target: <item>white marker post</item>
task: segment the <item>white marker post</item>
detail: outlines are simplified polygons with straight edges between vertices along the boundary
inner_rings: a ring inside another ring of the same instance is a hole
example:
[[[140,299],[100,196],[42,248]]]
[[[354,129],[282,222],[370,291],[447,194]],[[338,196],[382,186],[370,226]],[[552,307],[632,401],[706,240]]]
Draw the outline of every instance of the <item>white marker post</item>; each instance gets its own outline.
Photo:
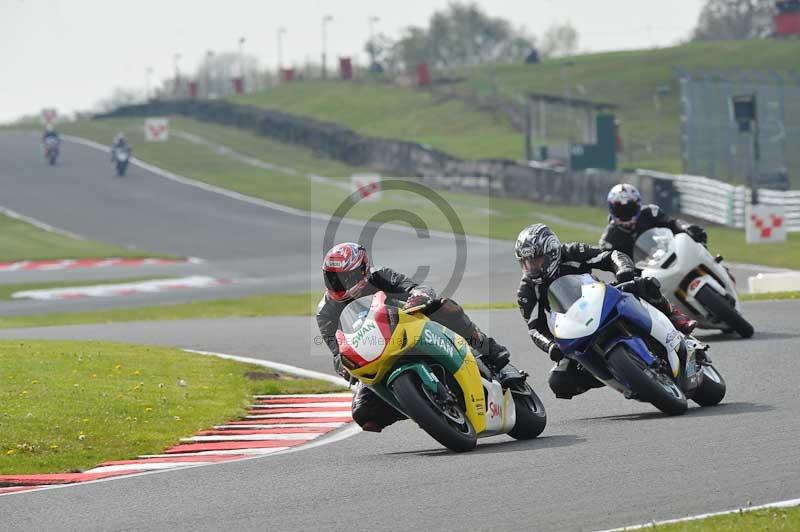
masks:
[[[163,142],[168,140],[169,136],[169,119],[164,117],[159,117],[157,118],[147,118],[144,125],[145,133],[145,141],[150,142]]]

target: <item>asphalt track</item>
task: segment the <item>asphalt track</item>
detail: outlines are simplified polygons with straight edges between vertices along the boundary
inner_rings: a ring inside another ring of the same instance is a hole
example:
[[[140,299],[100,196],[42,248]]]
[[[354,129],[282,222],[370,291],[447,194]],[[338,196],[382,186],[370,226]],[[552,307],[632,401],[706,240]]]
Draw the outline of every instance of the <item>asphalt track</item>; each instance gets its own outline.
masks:
[[[174,181],[133,165],[124,179],[116,178],[106,153],[65,140],[60,161],[54,168],[43,163],[37,138],[28,132],[0,132],[0,205],[87,238],[157,253],[204,258],[205,263],[159,267],[49,272],[16,272],[0,274],[0,284],[63,280],[112,279],[122,277],[208,275],[234,281],[230,284],[212,289],[191,289],[134,296],[63,301],[0,301],[0,315],[93,310],[241,296],[249,294],[318,291],[320,287],[319,267],[328,220],[270,208]],[[405,225],[364,226],[360,221],[340,224],[335,240],[362,240],[375,232],[371,248],[373,261],[414,275],[417,280],[443,290],[456,271],[457,244],[452,236],[432,232],[422,237]],[[463,302],[509,301],[514,298],[519,273],[508,241],[468,238],[464,250],[467,262],[456,291],[448,294]],[[735,273],[741,280],[758,272],[758,267],[735,267]],[[418,270],[423,265],[429,271]]]
[[[208,297],[254,293],[320,290],[319,270],[328,220],[268,208],[173,181],[135,166],[125,179],[116,178],[104,152],[66,141],[58,165],[51,168],[42,162],[37,139],[26,132],[1,132],[0,137],[0,205],[87,238],[159,253],[205,258],[206,263],[190,267],[192,271],[247,282],[250,288],[242,289],[233,284]],[[433,233],[421,238],[411,228],[386,225],[365,230],[363,223],[345,222],[340,225],[335,240],[355,240],[376,232],[371,248],[374,263],[390,265],[410,274],[418,271],[421,260],[431,274],[421,271],[417,279],[444,288],[456,269],[456,245],[453,236]],[[518,273],[509,242],[468,238],[466,269],[456,295],[463,300],[482,301],[513,298]],[[50,311],[95,309],[144,303],[130,299],[114,298],[48,304]],[[43,311],[43,305],[37,302],[0,303],[0,314]],[[149,296],[149,304],[204,297],[200,292],[183,291]],[[63,278],[53,271],[38,277],[30,273],[3,275],[0,282],[28,282]]]
[[[549,427],[537,441],[517,443],[504,436],[483,441],[476,452],[464,455],[448,454],[410,422],[398,423],[381,435],[361,434],[341,442],[296,454],[0,497],[0,530],[188,530],[339,530],[345,528],[385,530],[592,530],[797,497],[800,491],[799,402],[794,376],[800,373],[797,302],[753,302],[743,308],[758,330],[755,339],[744,341],[712,336],[712,353],[730,388],[723,406],[694,410],[680,418],[666,418],[647,405],[627,401],[611,390],[597,390],[570,401],[556,401],[545,385],[549,362],[531,346],[517,312],[472,313],[477,322],[509,345],[518,365],[529,372],[548,409]],[[136,168],[129,179],[114,179],[104,154],[68,143],[62,163],[56,168],[43,167],[36,143],[24,134],[0,135],[2,205],[84,236],[160,252],[197,256],[208,260],[192,273],[214,272],[241,279],[263,279],[255,291],[317,290],[320,237],[326,222],[252,205],[167,180]],[[136,323],[0,331],[3,338],[95,338],[190,347],[267,359],[329,372],[330,356],[314,340],[316,331],[311,317]],[[506,242],[471,240],[465,277],[455,296],[465,301],[512,298],[516,273]],[[453,241],[435,236],[423,240],[408,232],[382,228],[373,253],[379,261],[412,272],[422,256],[430,259],[432,285],[444,285],[452,269]],[[361,227],[347,224],[341,237],[357,237]],[[489,282],[489,271],[499,273]]]
[[[295,455],[280,456],[52,490],[0,497],[3,530],[159,531],[238,530],[339,530],[343,529],[402,530],[593,530],[796,498],[800,492],[799,418],[800,400],[794,376],[800,374],[800,334],[797,330],[798,302],[746,302],[744,309],[758,331],[753,339],[745,341],[717,335],[707,336],[714,360],[728,382],[728,394],[722,406],[704,409],[693,407],[685,417],[667,418],[645,404],[633,402],[608,389],[596,390],[569,401],[556,401],[545,384],[550,362],[532,346],[515,311],[473,312],[475,320],[509,345],[518,365],[533,374],[531,381],[543,398],[550,418],[545,433],[533,442],[516,442],[504,436],[483,440],[477,451],[462,456],[446,452],[410,422],[399,423],[380,435],[364,434]],[[221,351],[329,371],[330,358],[322,347],[314,345],[312,318],[275,318],[109,324],[1,331],[0,338],[90,338],[173,345]]]

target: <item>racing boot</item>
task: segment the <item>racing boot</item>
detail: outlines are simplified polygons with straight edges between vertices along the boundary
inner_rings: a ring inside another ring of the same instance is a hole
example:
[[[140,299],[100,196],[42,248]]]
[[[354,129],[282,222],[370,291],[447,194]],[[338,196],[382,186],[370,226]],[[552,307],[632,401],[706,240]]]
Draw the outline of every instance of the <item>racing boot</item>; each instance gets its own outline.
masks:
[[[692,319],[677,308],[670,304],[668,300],[662,295],[660,299],[651,302],[651,304],[668,317],[675,328],[685,335],[691,335],[697,325],[697,321]]]
[[[352,402],[352,419],[365,431],[379,433],[385,428],[397,421],[408,419],[402,414],[383,400],[373,392],[364,386],[359,386]]]

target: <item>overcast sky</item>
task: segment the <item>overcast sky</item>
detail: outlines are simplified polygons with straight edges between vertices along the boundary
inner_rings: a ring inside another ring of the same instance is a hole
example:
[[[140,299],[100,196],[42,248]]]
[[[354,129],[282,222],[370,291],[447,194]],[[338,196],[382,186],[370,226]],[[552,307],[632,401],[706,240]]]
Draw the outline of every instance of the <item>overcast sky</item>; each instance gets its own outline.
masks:
[[[24,114],[37,113],[43,106],[55,106],[62,113],[89,108],[118,86],[143,88],[147,66],[154,68],[154,79],[172,75],[174,53],[181,53],[180,69],[193,72],[206,50],[236,50],[239,37],[246,37],[245,51],[256,55],[264,66],[277,64],[276,29],[282,26],[288,28],[284,40],[284,62],[302,64],[308,57],[317,62],[321,51],[321,18],[328,13],[335,18],[328,26],[329,58],[347,54],[363,60],[363,46],[368,37],[368,16],[377,16],[376,31],[395,36],[407,25],[424,25],[433,11],[445,7],[449,0],[279,0],[139,0],[117,1],[85,0],[0,0],[0,123]],[[578,29],[582,52],[666,46],[686,37],[694,24],[704,0],[476,0],[490,15],[503,17],[539,36],[554,21],[569,21]]]

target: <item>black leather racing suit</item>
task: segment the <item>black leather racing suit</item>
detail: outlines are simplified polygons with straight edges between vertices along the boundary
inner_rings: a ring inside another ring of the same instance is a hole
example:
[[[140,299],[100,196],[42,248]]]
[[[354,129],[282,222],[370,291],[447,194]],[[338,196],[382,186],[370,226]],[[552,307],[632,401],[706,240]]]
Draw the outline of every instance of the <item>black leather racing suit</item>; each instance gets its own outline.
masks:
[[[412,291],[421,291],[427,293],[434,302],[425,312],[429,318],[441,324],[467,339],[473,349],[490,360],[496,355],[507,350],[492,338],[485,335],[470,319],[459,305],[451,299],[437,299],[434,289],[418,285],[406,276],[389,268],[381,268],[371,272],[368,284],[360,296],[371,295],[379,291],[386,292],[387,298],[400,302],[406,301]],[[379,430],[404,417],[367,388],[360,385],[353,400],[352,411],[353,419],[363,428],[366,422],[371,422],[370,430]],[[327,345],[336,358],[340,355],[335,334],[339,327],[339,317],[350,301],[334,301],[326,296],[320,301],[316,317],[323,342]]]
[[[650,229],[657,227],[669,228],[674,234],[687,233],[696,241],[703,244],[707,244],[707,237],[705,231],[700,227],[679,219],[670,217],[656,205],[643,205],[636,221],[635,229],[628,230],[616,225],[609,217],[609,223],[599,241],[600,247],[607,250],[617,250],[633,258],[635,241],[643,233]]]
[[[633,262],[628,256],[618,251],[609,251],[583,243],[562,244],[560,267],[552,278],[539,283],[533,281],[526,276],[522,277],[517,296],[518,305],[529,330],[530,335],[535,345],[544,351],[548,351],[553,340],[547,324],[547,312],[549,308],[547,297],[547,290],[551,282],[565,275],[590,273],[594,269],[611,272],[625,280],[632,278],[635,271]],[[594,378],[589,372],[579,368],[578,363],[564,357],[552,370],[549,379],[549,385],[558,398],[570,399],[574,396],[596,387],[602,387],[603,383]]]

